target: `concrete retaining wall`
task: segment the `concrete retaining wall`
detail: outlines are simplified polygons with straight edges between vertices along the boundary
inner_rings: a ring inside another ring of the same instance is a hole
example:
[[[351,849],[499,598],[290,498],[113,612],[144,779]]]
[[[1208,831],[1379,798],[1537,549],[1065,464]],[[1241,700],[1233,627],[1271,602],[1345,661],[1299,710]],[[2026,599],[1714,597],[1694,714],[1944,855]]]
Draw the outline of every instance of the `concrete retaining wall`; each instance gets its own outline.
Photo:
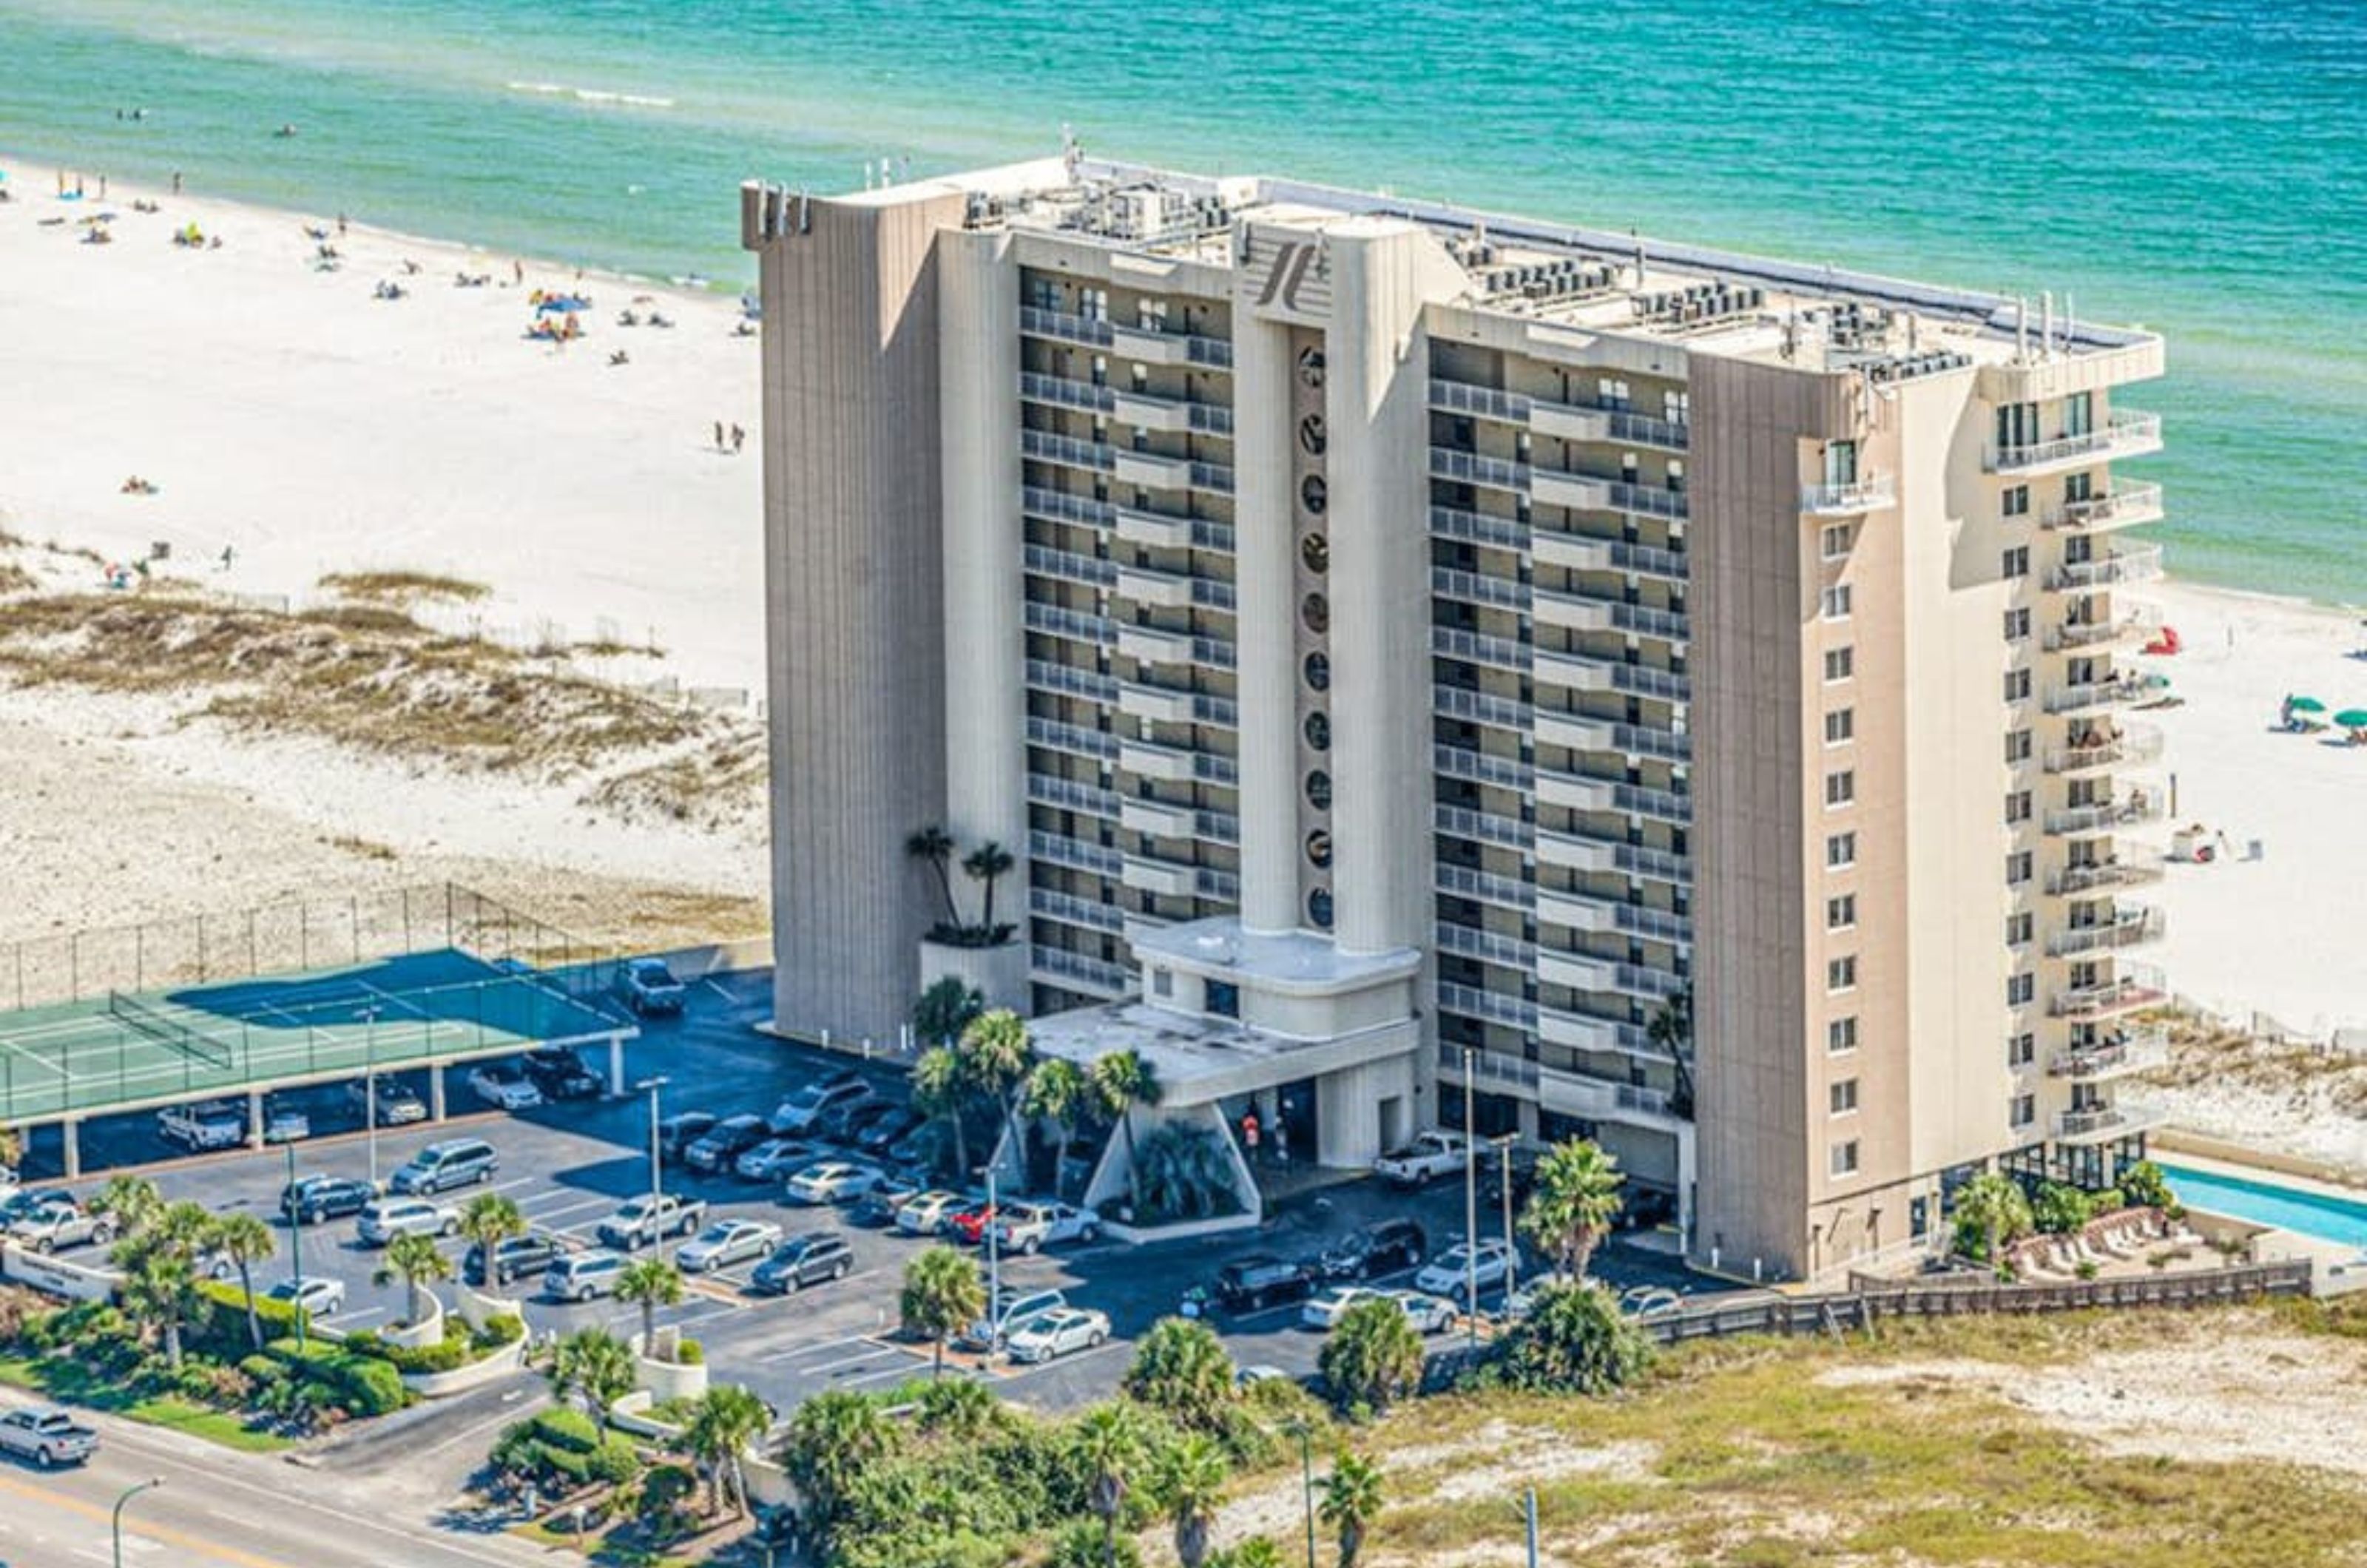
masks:
[[[105,1301],[113,1296],[122,1276],[113,1271],[64,1261],[10,1243],[0,1243],[0,1276],[51,1295],[79,1301]]]
[[[379,1330],[379,1338],[391,1346],[411,1348],[422,1348],[440,1343],[444,1336],[445,1308],[431,1288],[421,1292],[429,1310],[423,1321],[415,1325],[390,1325]]]
[[[401,1380],[407,1390],[422,1398],[439,1399],[470,1392],[511,1376],[523,1366],[526,1350],[524,1340],[501,1348],[484,1359],[444,1373],[403,1373]]]

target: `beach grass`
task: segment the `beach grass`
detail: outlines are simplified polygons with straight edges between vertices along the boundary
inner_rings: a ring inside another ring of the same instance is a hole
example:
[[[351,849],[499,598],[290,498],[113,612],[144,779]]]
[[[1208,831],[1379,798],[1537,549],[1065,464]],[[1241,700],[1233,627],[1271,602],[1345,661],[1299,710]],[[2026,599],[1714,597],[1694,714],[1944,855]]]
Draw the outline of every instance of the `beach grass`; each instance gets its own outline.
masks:
[[[491,590],[487,584],[437,573],[403,569],[329,573],[318,579],[318,586],[346,598],[364,601],[402,604],[428,599],[470,604],[490,597]]]

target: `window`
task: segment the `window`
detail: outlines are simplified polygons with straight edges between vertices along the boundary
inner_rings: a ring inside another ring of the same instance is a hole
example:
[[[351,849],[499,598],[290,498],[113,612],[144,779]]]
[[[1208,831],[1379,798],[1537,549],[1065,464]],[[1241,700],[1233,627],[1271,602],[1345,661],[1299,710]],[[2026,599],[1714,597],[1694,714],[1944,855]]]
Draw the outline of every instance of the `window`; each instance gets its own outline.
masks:
[[[2011,1007],[2028,1006],[2034,998],[2034,976],[2025,973],[2009,976],[2007,990],[2007,1006]]]
[[[1852,547],[1857,531],[1856,525],[1834,525],[1822,527],[1819,538],[1820,558],[1827,563],[1843,559]]]
[[[1154,995],[1162,998],[1172,997],[1172,973],[1165,968],[1154,969],[1152,976],[1152,987]]]
[[[1829,1151],[1829,1169],[1831,1177],[1840,1178],[1854,1175],[1859,1169],[1859,1142],[1853,1139],[1832,1145]]]
[[[1853,1051],[1859,1046],[1858,1021],[1855,1015],[1830,1020],[1828,1026],[1828,1048],[1829,1053],[1840,1054]]]
[[[1598,378],[1598,406],[1611,410],[1625,410],[1629,407],[1631,391],[1629,383],[1624,379]]]
[[[1829,869],[1840,869],[1854,865],[1856,844],[1854,831],[1829,836],[1827,849],[1827,864]]]
[[[2009,1038],[2009,1066],[2015,1068],[2024,1067],[2033,1065],[2035,1057],[2035,1033],[2025,1032]]]
[[[2067,504],[2083,503],[2093,499],[2093,474],[2087,472],[2078,472],[2066,476],[2064,499]]]
[[[1829,1085],[1829,1111],[1831,1115],[1838,1116],[1855,1112],[1859,1108],[1859,1081],[1853,1077],[1834,1082]]]
[[[2029,669],[2019,669],[2007,671],[2004,680],[2004,700],[2010,703],[2029,700],[2032,688],[2032,676]]]
[[[1828,774],[1825,780],[1825,802],[1829,808],[1852,804],[1854,799],[1854,779],[1853,771],[1845,770]]]
[[[1205,985],[1206,1010],[1209,1015],[1234,1018],[1240,1017],[1240,988],[1236,983],[1210,979]]]
[[[1823,454],[1824,482],[1828,487],[1840,488],[1855,484],[1859,479],[1858,450],[1857,443],[1852,439],[1827,443]]]
[[[2027,789],[2009,793],[2005,798],[2004,817],[2007,825],[2015,825],[2028,820],[2032,813],[2032,792]]]
[[[2036,1121],[2035,1096],[2030,1092],[2013,1096],[2010,1102],[2010,1122],[2012,1128],[2019,1130],[2030,1127]]]
[[[2008,518],[2028,515],[2030,504],[2030,492],[2028,485],[2017,485],[2007,488],[2001,494],[2002,515]]]
[[[2019,946],[2027,944],[2033,940],[2033,918],[2031,912],[2022,911],[2009,916],[2006,922],[2006,942],[2009,946]]]
[[[1853,600],[1850,584],[1835,584],[1823,587],[1819,596],[1819,614],[1825,620],[1844,620],[1850,618]]]
[[[2003,615],[2003,633],[2005,640],[2010,642],[2026,639],[2030,634],[2032,622],[2030,609],[2026,606],[2020,606],[2006,611]]]
[[[1828,992],[1839,992],[1854,988],[1857,983],[1857,960],[1854,954],[1830,959],[1828,964]]]
[[[2027,728],[2009,732],[2005,739],[2005,759],[2009,766],[2028,761],[2033,754],[2033,732]]]
[[[1824,653],[1824,680],[1829,682],[1836,682],[1852,679],[1853,674],[1853,647],[1845,646],[1828,649]]]
[[[1824,716],[1825,742],[1829,745],[1837,745],[1848,742],[1853,739],[1853,709],[1842,708],[1827,713]]]
[[[2084,391],[2067,396],[2064,406],[2064,433],[2067,438],[2090,434],[2093,428],[2093,393]]]
[[[2001,576],[2010,579],[2028,576],[2030,553],[2027,546],[2017,546],[2004,551],[2001,559]]]
[[[1828,901],[1828,930],[1838,931],[1852,928],[1856,923],[1856,905],[1854,893],[1829,897]]]
[[[2033,853],[2026,850],[2013,852],[2006,858],[2006,880],[2009,886],[2020,886],[2027,883],[2033,878]]]

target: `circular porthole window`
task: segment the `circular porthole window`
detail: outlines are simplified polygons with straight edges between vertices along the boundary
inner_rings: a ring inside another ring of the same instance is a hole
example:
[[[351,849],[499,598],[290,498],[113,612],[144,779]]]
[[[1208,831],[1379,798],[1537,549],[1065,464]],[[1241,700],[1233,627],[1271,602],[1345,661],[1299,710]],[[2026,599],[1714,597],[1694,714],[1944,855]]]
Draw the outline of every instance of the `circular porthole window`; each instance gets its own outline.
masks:
[[[1320,388],[1324,384],[1326,373],[1326,356],[1320,348],[1310,346],[1302,350],[1297,358],[1298,374],[1303,383],[1311,388]]]
[[[1321,593],[1308,593],[1302,602],[1301,614],[1303,623],[1308,631],[1319,635],[1328,632],[1329,621],[1328,599]]]
[[[1328,750],[1331,739],[1328,716],[1320,710],[1308,715],[1303,725],[1303,732],[1308,744],[1317,751]]]
[[[1321,475],[1309,475],[1302,481],[1301,495],[1304,507],[1311,515],[1322,515],[1328,504],[1328,484]]]
[[[1306,843],[1306,852],[1310,863],[1318,868],[1328,868],[1331,863],[1332,850],[1331,836],[1328,831],[1318,829],[1307,835]]]
[[[1311,456],[1321,456],[1328,446],[1328,432],[1324,416],[1319,413],[1311,413],[1303,417],[1297,425],[1297,439],[1304,452]]]
[[[1303,668],[1306,682],[1313,691],[1323,692],[1328,690],[1331,679],[1328,654],[1319,651],[1308,654],[1304,661]]]
[[[1302,560],[1308,570],[1320,576],[1328,571],[1329,558],[1328,536],[1321,533],[1310,533],[1302,539],[1300,549]]]
[[[1310,806],[1319,811],[1329,811],[1332,802],[1332,782],[1328,773],[1318,770],[1308,774],[1305,784],[1305,795]]]
[[[1333,899],[1330,889],[1318,888],[1309,893],[1307,902],[1308,914],[1311,922],[1319,930],[1330,931],[1333,923]]]

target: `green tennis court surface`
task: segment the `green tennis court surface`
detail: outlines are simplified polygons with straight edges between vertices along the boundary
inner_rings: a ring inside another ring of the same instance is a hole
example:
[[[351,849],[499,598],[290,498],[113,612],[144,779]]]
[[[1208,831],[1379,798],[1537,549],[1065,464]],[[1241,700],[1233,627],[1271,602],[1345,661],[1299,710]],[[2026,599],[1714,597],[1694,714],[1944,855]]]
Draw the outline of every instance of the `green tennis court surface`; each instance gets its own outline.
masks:
[[[0,1122],[24,1123],[70,1114],[124,1109],[307,1078],[356,1075],[436,1059],[500,1054],[546,1043],[578,1044],[636,1031],[591,1002],[585,971],[539,972],[515,962],[492,963],[454,948],[381,958],[343,967],[139,992],[111,990],[74,1000],[0,1013]]]

